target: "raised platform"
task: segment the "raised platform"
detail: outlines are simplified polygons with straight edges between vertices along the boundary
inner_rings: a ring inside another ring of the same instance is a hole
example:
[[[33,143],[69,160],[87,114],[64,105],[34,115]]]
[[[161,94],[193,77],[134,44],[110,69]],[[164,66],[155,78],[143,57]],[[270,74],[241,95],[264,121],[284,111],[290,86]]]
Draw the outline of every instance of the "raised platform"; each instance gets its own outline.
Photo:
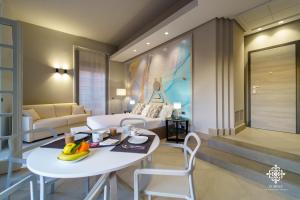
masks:
[[[300,155],[292,153],[296,150],[291,147],[295,142],[290,145],[291,152],[286,152],[284,148],[279,150],[274,148],[270,148],[274,143],[278,142],[283,135],[274,135],[269,133],[265,139],[271,136],[273,137],[268,141],[255,142],[265,136],[260,135],[251,141],[251,137],[255,137],[255,134],[248,135],[248,142],[243,139],[237,137],[239,136],[221,137],[212,137],[202,146],[197,156],[204,160],[228,170],[245,177],[258,182],[267,190],[270,189],[282,192],[296,199],[300,199]],[[281,168],[285,174],[282,180],[276,184],[266,175],[269,171],[269,170],[276,165]],[[287,133],[286,137],[292,136],[300,138],[298,135],[294,135]],[[268,145],[262,146],[262,143],[268,143]],[[284,144],[285,148],[289,146],[289,144]],[[282,142],[289,140],[285,138]]]

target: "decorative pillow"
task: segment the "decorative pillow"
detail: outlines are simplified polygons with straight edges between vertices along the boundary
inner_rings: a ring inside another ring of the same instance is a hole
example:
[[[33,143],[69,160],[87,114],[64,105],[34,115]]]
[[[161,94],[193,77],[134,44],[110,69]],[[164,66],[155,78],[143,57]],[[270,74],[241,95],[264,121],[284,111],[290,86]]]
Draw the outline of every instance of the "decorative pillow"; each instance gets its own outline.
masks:
[[[163,105],[162,109],[159,115],[159,118],[163,119],[170,118],[172,116],[173,110],[173,106],[171,105]]]
[[[23,110],[23,114],[26,116],[28,116],[32,117],[32,120],[35,121],[41,119],[38,113],[33,109],[28,109],[30,110]]]
[[[141,113],[141,115],[146,117],[151,106],[151,104],[150,106],[149,104],[145,106]]]
[[[153,118],[157,118],[159,115],[163,106],[162,104],[151,104],[148,112],[146,116],[147,117]]]
[[[79,105],[73,105],[72,108],[72,115],[81,114],[85,114],[84,107],[85,106]]]
[[[133,109],[131,113],[134,114],[141,114],[144,108],[145,108],[145,104],[143,103],[138,103]]]

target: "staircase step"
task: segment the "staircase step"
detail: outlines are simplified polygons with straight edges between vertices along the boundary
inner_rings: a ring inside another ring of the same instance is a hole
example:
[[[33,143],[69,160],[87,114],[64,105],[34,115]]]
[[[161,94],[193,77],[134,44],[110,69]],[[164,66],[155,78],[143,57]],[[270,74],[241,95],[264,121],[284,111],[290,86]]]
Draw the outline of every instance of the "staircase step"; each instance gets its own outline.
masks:
[[[300,156],[293,154],[263,147],[243,142],[233,140],[222,137],[213,137],[208,140],[208,146],[216,149],[236,155],[268,165],[274,166],[275,164],[281,168],[292,172],[300,175]]]
[[[257,161],[247,159],[243,157],[224,152],[218,150],[207,146],[203,144],[197,155],[200,159],[204,160],[218,166],[230,171],[234,173],[245,177],[249,179],[257,182],[263,185],[268,189],[270,189],[269,186],[275,185],[269,178],[266,174],[270,169],[274,165],[269,165],[257,162]],[[277,185],[282,185],[282,189],[277,191],[282,192],[297,199],[300,199],[300,175],[286,170],[284,170],[285,174],[286,174],[281,181]]]

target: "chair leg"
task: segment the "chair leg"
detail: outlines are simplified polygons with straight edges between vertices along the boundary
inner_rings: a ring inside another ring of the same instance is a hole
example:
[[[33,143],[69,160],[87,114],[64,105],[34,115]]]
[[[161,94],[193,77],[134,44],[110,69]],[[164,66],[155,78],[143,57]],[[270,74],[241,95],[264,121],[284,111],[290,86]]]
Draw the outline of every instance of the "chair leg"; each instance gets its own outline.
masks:
[[[9,157],[8,162],[8,170],[7,174],[6,187],[8,188],[9,187],[11,183],[12,169],[13,165],[12,167],[12,163]]]
[[[134,200],[139,200],[139,193],[138,180],[138,176],[134,176]]]

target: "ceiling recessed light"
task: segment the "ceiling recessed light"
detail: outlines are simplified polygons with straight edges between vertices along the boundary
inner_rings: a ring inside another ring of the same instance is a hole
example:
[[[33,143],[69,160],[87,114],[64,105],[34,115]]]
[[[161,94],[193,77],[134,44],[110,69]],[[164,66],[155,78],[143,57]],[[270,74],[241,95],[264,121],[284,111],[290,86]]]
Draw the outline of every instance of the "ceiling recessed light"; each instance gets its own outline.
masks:
[[[137,52],[136,48],[135,50],[134,48],[133,52]]]
[[[260,31],[263,29],[261,28],[256,29],[259,31]]]
[[[150,42],[148,42],[145,44],[149,46],[150,44]]]
[[[280,21],[277,23],[282,24],[284,23],[284,21]]]
[[[164,32],[165,35],[168,35],[170,33],[168,32]]]

